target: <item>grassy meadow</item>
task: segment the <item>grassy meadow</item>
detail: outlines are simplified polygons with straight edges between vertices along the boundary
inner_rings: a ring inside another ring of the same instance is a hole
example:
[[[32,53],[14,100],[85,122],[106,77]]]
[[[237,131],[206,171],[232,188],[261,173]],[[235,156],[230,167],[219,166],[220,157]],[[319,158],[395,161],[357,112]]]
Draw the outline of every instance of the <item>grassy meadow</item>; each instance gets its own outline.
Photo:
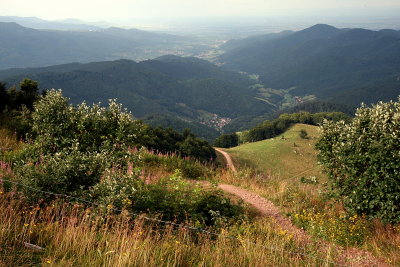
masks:
[[[286,179],[303,174],[306,176],[316,175],[314,176],[322,176],[321,170],[316,164],[317,151],[315,150],[314,146],[319,134],[319,130],[317,126],[302,124],[296,124],[283,134],[274,138],[256,142],[244,144],[236,147],[231,148],[227,151],[233,158],[235,164],[243,168],[251,168],[268,175],[273,176],[277,179]],[[309,134],[307,139],[299,138],[300,130],[304,130]]]

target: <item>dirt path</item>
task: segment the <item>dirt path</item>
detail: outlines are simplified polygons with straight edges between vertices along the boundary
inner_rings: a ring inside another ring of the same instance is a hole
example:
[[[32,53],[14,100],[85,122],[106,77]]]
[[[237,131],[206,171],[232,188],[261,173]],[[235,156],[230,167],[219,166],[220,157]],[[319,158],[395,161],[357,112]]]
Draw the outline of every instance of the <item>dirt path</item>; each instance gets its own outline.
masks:
[[[278,227],[286,231],[293,236],[295,240],[306,243],[311,241],[312,237],[308,233],[292,224],[290,219],[280,214],[280,209],[270,201],[250,191],[228,184],[219,184],[218,188],[228,193],[235,195],[240,198],[245,202],[250,204],[256,208],[262,215],[271,217],[275,219]],[[342,248],[341,256],[337,260],[338,264],[349,266],[390,266],[383,261],[385,260],[374,257],[370,252],[355,248]],[[222,154],[226,159],[228,167],[235,173],[236,169],[230,156],[227,152],[216,148],[216,150]],[[327,248],[330,245],[322,240],[321,249]]]
[[[281,215],[279,208],[270,201],[256,194],[241,188],[232,185],[224,184],[219,184],[218,188],[228,193],[235,195],[240,198],[245,202],[250,204],[256,208],[262,215],[274,218],[278,227],[282,230],[287,231],[287,233],[293,235],[295,240],[301,243],[309,243],[313,238],[308,233],[294,225],[292,223],[286,216]],[[370,252],[355,248],[340,248],[341,254],[337,261],[338,264],[346,266],[361,266],[365,267],[376,266],[390,266],[385,263],[384,259],[374,257]],[[321,240],[321,251],[329,247],[329,243]]]
[[[217,187],[224,191],[237,196],[241,198],[245,202],[250,204],[256,208],[260,213],[262,215],[271,217],[275,219],[277,224],[284,230],[288,231],[288,233],[293,235],[296,240],[308,242],[310,240],[305,231],[294,226],[288,218],[281,215],[279,208],[275,206],[272,202],[256,194],[241,188],[231,185],[225,184],[221,184]]]
[[[228,168],[232,170],[233,172],[237,172],[237,171],[233,163],[231,156],[226,152],[218,148],[215,148],[215,150],[222,154],[225,158],[227,163]]]

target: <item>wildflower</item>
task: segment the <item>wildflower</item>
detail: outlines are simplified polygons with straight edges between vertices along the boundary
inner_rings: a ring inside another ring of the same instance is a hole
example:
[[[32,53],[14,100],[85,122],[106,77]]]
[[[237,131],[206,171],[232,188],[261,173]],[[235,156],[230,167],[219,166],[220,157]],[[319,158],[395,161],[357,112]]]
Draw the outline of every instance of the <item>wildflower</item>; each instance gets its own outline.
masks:
[[[28,224],[24,224],[24,227],[28,227],[30,225]]]

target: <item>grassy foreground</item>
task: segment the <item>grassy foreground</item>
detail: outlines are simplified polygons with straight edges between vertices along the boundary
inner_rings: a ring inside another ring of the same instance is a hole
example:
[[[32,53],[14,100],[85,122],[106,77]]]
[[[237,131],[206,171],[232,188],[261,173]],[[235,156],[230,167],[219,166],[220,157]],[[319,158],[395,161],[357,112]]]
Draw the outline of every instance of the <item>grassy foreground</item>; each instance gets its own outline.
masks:
[[[328,248],[324,251],[319,251],[317,242],[302,244],[296,243],[291,236],[280,230],[271,219],[261,218],[249,224],[245,223],[219,229],[218,236],[155,223],[140,218],[133,220],[126,214],[115,215],[109,214],[97,214],[90,209],[85,209],[81,206],[64,203],[60,201],[44,208],[39,206],[26,207],[18,194],[6,193],[1,192],[0,197],[0,209],[3,213],[0,217],[0,266],[333,266],[332,262],[338,254],[334,248]],[[26,248],[24,242],[44,247],[42,251]]]
[[[224,171],[214,174],[218,180],[249,188],[272,200],[282,208],[282,213],[290,215],[294,221],[316,237],[308,243],[299,241],[278,226],[274,219],[257,217],[212,231],[220,235],[213,235],[157,223],[140,218],[134,219],[124,213],[116,215],[106,211],[101,214],[93,208],[86,208],[76,204],[57,201],[51,206],[36,205],[27,206],[23,196],[15,193],[5,193],[0,183],[0,266],[240,266],[336,266],[343,251],[338,248],[337,243],[368,249],[378,256],[385,258],[388,263],[400,265],[400,228],[384,226],[378,223],[368,223],[361,218],[346,218],[336,221],[331,218],[343,216],[343,211],[339,205],[330,203],[318,190],[324,189],[321,183],[302,183],[299,177],[294,178],[288,169],[286,179],[282,176],[267,175],[243,169],[236,174]],[[170,169],[159,163],[143,171],[155,180],[170,173]],[[298,133],[289,131],[285,136],[287,143],[291,135],[299,151],[304,152],[300,148],[310,148],[310,155],[316,156],[311,146],[301,146],[303,140],[298,139]],[[2,137],[10,137],[7,142],[7,149],[16,149],[21,145],[12,140],[10,133],[4,132]],[[24,242],[37,245],[45,249],[38,251],[25,246]],[[321,247],[321,238],[330,241]],[[313,138],[303,142],[314,142]],[[263,167],[253,165],[261,171]],[[279,173],[278,163],[275,170]],[[0,174],[9,170],[3,169]],[[312,130],[307,129],[310,136]],[[261,147],[259,153],[265,151]],[[162,158],[162,162],[170,162]],[[237,156],[236,161],[242,160]]]
[[[175,227],[140,218],[134,219],[124,212],[117,215],[108,210],[102,212],[97,209],[59,200],[50,205],[42,203],[35,205],[29,204],[21,193],[5,190],[0,181],[0,266],[202,266],[314,266],[318,265],[329,266],[337,254],[334,248],[328,248],[328,253],[318,250],[318,242],[300,244],[284,231],[276,227],[276,223],[271,218],[254,218],[217,228],[207,229],[216,234],[210,234],[181,227]],[[181,161],[173,160],[174,155],[160,155],[157,161],[157,155],[150,154],[146,160],[146,167],[143,171],[146,180],[156,181],[170,174],[177,168],[188,168],[177,164]],[[24,145],[15,140],[12,133],[5,130],[0,130],[0,145],[4,156]],[[12,177],[13,171],[9,164],[1,162],[0,169],[0,177]],[[40,246],[41,250],[29,247],[29,244]],[[216,175],[213,170],[208,175]],[[193,171],[193,166],[189,169]]]

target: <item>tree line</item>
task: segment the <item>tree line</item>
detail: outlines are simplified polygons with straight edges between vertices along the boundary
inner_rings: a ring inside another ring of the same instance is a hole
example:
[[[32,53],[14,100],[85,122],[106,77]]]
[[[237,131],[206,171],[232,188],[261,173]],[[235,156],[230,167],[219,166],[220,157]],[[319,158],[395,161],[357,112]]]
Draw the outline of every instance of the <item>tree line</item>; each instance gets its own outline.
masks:
[[[267,120],[251,129],[243,132],[239,135],[236,133],[225,134],[218,137],[214,143],[216,147],[220,147],[227,148],[236,146],[243,143],[255,142],[275,137],[280,134],[284,133],[289,127],[296,123],[300,123],[312,125],[320,125],[325,119],[333,121],[338,121],[343,120],[348,122],[352,119],[347,115],[341,112],[321,112],[313,114],[308,112],[299,112],[290,114],[286,113],[280,115],[277,119],[271,120]]]

